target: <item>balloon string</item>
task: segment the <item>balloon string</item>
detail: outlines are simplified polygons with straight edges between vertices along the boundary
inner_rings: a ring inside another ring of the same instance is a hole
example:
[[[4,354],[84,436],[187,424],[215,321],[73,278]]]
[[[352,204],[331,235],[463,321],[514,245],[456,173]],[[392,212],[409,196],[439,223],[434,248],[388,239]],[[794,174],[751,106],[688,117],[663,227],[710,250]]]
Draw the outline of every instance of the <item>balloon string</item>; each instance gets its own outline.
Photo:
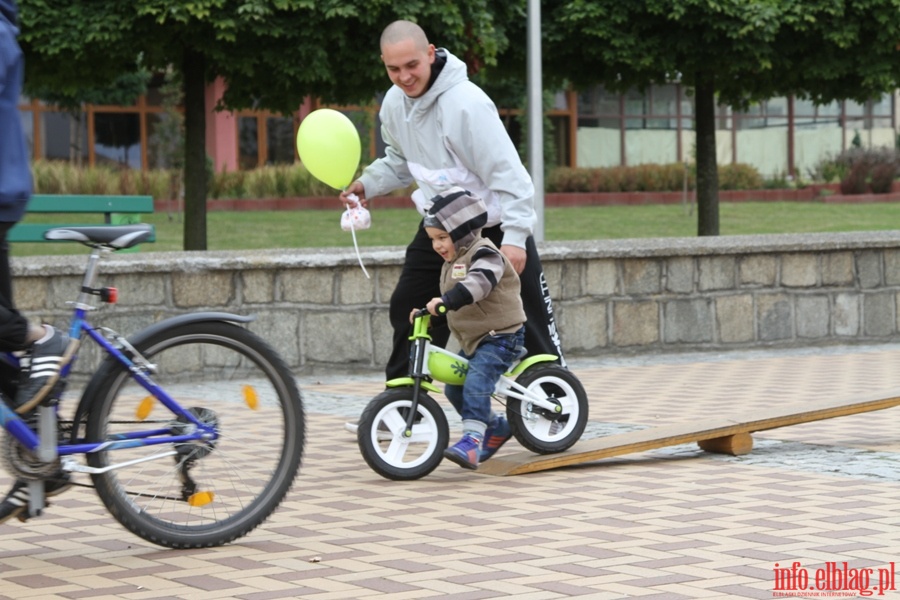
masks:
[[[357,242],[355,232],[355,228],[353,223],[353,219],[351,217],[350,222],[351,233],[353,241],[359,264],[367,279],[371,279],[363,263]]]

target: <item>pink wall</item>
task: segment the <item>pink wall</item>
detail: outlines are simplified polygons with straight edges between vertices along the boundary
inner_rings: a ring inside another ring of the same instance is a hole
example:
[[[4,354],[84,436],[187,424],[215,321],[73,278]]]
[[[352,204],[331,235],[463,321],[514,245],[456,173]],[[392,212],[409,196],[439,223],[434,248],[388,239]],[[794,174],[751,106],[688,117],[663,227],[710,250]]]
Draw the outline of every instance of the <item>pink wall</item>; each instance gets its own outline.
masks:
[[[207,86],[205,103],[208,117],[206,131],[206,152],[211,157],[216,172],[239,170],[238,154],[237,129],[238,125],[237,118],[233,112],[215,110],[218,101],[224,93],[226,86],[223,79],[219,78]],[[297,121],[302,121],[313,109],[314,103],[308,96],[299,105],[296,113]]]
[[[213,83],[206,86],[206,108],[208,116],[206,131],[206,147],[208,155],[212,158],[214,167],[216,172],[238,170],[237,145],[237,119],[233,113],[224,111],[216,111],[215,107],[225,90],[225,81],[218,77]]]

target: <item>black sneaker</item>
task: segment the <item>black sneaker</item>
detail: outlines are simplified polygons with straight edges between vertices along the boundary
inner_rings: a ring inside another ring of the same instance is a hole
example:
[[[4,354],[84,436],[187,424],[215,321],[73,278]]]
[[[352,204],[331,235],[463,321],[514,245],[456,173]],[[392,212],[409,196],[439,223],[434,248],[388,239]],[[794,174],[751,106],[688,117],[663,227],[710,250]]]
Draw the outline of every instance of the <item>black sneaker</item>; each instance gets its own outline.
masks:
[[[22,480],[17,480],[0,505],[0,525],[16,516],[22,522],[29,519],[28,509],[29,497],[29,488],[28,483]],[[72,486],[71,473],[61,472],[52,479],[48,479],[44,483],[46,497],[51,497],[60,494]]]
[[[69,362],[71,356],[66,352],[69,345],[69,340],[68,336],[56,329],[46,325],[50,330],[49,336],[41,342],[35,343],[27,354],[20,359],[21,370],[19,387],[15,398],[16,412],[20,414],[24,414],[32,410],[47,396],[59,379],[59,370]]]

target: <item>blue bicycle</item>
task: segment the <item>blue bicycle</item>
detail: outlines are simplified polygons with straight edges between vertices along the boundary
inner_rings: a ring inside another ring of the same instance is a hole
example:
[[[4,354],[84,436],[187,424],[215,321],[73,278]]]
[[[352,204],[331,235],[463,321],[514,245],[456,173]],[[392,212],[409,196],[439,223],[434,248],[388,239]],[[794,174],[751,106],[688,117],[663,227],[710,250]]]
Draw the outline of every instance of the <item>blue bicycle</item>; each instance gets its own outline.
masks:
[[[243,326],[253,318],[211,311],[165,319],[128,338],[107,327],[96,327],[87,319],[98,303],[115,303],[116,288],[97,286],[99,263],[105,255],[146,241],[153,233],[152,225],[55,228],[45,234],[46,239],[77,241],[92,248],[68,330],[71,351],[91,339],[103,354],[85,357],[100,363],[89,377],[73,371],[74,358],[62,368],[56,386],[27,421],[0,401],[0,423],[6,431],[1,457],[10,475],[29,484],[29,516],[37,516],[45,506],[44,483],[62,473],[88,473],[96,492],[114,518],[133,533],[150,542],[170,548],[198,548],[226,544],[250,532],[270,516],[288,492],[300,467],[305,435],[305,419],[302,399],[291,371],[271,346]],[[84,385],[78,405],[69,416],[60,401],[67,386]],[[3,354],[0,359],[18,367],[15,355]]]

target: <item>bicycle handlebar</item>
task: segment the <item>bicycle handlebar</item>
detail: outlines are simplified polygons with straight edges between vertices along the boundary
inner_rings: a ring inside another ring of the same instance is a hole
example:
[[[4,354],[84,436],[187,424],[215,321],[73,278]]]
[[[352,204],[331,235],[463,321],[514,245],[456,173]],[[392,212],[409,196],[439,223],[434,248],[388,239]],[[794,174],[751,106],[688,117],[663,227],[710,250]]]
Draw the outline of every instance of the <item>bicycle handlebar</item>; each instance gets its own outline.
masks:
[[[446,314],[448,310],[443,302],[436,305],[436,312],[440,315]],[[413,316],[418,317],[424,316],[431,314],[427,308],[418,309]]]

